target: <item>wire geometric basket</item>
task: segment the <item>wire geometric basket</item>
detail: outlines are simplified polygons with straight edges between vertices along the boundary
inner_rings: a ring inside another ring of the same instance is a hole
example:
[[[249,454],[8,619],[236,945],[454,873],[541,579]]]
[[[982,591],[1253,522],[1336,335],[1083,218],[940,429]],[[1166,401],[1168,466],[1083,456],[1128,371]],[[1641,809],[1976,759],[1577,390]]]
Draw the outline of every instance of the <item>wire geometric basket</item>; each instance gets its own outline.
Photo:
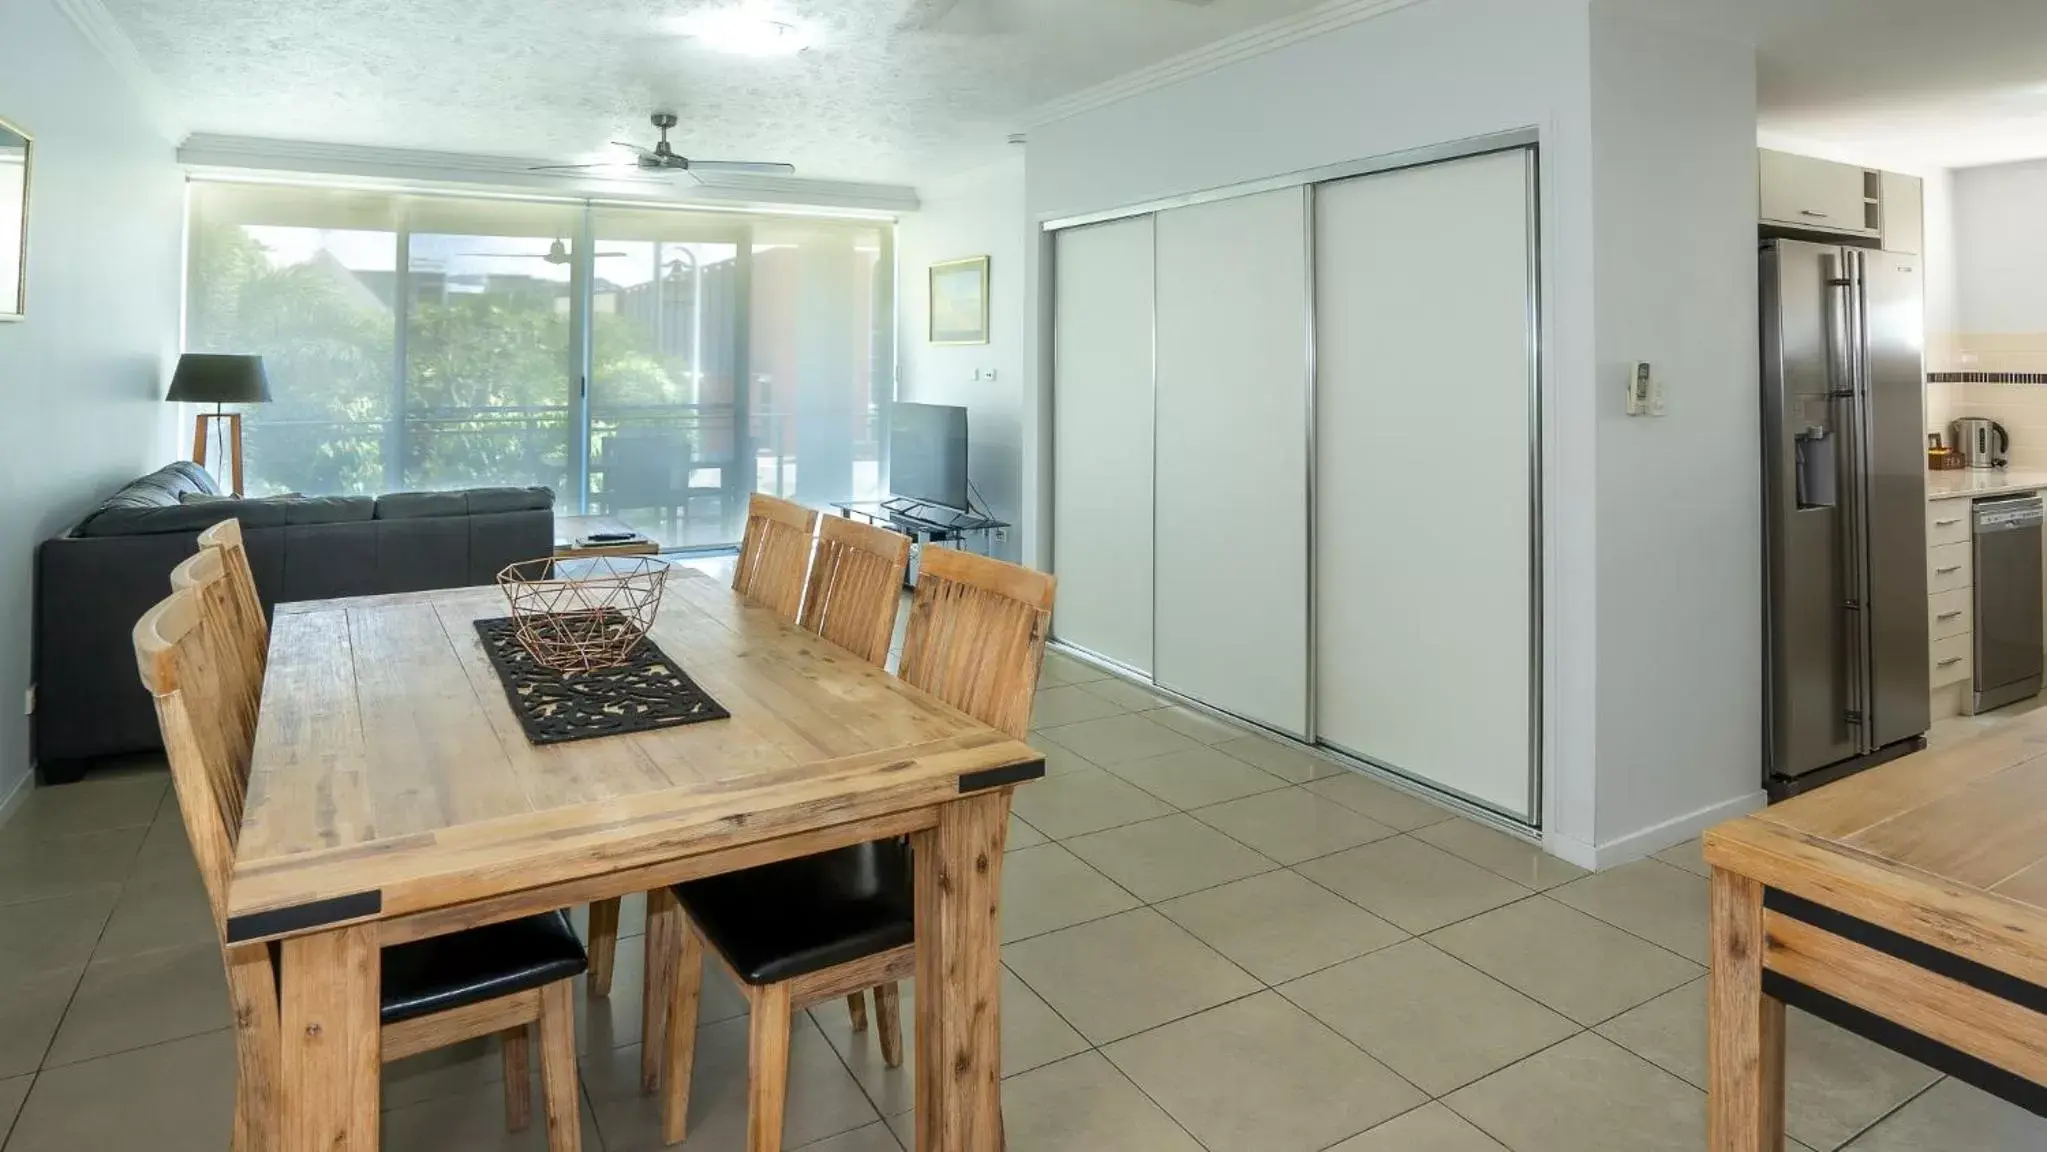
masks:
[[[554,559],[538,559],[511,563],[497,574],[496,581],[508,600],[519,642],[541,665],[566,673],[624,665],[642,641],[658,613],[669,565],[657,558],[642,556],[604,556],[576,562],[587,567],[587,576],[559,577]]]

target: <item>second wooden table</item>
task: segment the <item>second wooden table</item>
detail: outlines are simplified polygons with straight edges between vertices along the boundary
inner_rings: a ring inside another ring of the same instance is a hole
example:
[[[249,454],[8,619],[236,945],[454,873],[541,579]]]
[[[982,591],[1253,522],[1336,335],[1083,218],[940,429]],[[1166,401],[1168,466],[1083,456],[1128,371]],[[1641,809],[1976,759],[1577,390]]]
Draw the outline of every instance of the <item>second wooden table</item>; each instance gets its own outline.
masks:
[[[378,949],[384,946],[888,836],[911,835],[916,843],[918,1152],[995,1152],[1000,1143],[999,904],[1004,840],[1013,785],[1043,775],[1043,759],[1030,748],[739,598],[702,575],[675,570],[652,637],[732,714],[729,720],[539,748],[528,744],[471,624],[507,611],[495,590],[472,589],[281,605],[276,612],[248,798],[228,905],[231,948],[281,941],[282,1125],[290,1152],[375,1149],[379,1126]],[[658,1048],[665,995],[648,996],[642,1043]]]

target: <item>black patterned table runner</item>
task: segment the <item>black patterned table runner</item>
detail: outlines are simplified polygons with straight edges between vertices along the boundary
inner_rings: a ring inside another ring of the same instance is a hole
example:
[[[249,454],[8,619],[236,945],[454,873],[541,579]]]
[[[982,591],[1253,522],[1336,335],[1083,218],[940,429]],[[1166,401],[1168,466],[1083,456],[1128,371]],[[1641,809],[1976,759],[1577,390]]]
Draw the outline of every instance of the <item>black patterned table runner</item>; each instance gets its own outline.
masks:
[[[513,709],[532,744],[543,745],[678,726],[729,717],[729,713],[703,690],[649,638],[643,640],[623,666],[565,674],[538,663],[519,641],[512,618],[476,619],[475,626]]]

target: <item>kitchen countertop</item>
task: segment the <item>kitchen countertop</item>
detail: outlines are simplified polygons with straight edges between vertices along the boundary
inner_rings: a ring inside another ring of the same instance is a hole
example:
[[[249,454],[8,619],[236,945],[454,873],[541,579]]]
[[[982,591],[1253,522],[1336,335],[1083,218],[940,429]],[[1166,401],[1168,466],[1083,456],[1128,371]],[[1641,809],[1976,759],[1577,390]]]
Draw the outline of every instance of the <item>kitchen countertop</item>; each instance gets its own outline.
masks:
[[[1926,474],[1928,499],[1932,501],[2024,492],[2047,489],[2047,470],[2001,468],[1930,471]]]

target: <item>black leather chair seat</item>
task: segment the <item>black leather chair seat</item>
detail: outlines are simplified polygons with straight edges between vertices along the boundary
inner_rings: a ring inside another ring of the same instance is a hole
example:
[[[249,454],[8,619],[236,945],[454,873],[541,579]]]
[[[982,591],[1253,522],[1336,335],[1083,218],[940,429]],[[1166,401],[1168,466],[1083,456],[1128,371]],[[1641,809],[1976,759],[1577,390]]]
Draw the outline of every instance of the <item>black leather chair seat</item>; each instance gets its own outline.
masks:
[[[565,912],[557,911],[385,948],[381,954],[381,1023],[386,1025],[535,988],[584,973],[588,957]]]
[[[745,982],[756,986],[777,983],[911,943],[914,938],[914,898],[909,849],[903,840],[870,843],[678,885],[673,890],[693,924]]]

